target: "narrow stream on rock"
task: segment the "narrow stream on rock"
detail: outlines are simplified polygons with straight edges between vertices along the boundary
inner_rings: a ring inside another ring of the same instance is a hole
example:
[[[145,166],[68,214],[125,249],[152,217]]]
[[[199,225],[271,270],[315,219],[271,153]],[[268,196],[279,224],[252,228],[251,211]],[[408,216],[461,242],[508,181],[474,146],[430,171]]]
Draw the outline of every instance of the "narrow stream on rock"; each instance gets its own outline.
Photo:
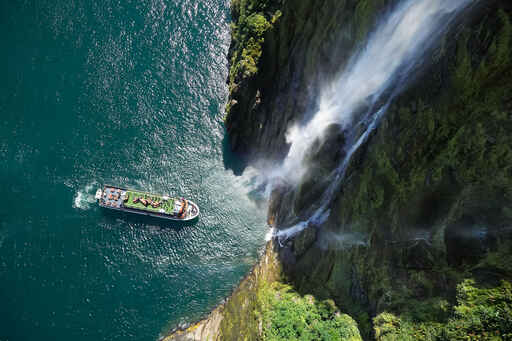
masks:
[[[373,130],[377,128],[380,121],[392,101],[411,81],[424,62],[426,54],[438,43],[440,37],[450,26],[459,14],[473,2],[472,0],[406,0],[397,5],[395,9],[381,19],[366,43],[353,55],[346,68],[334,82],[325,86],[322,91],[319,102],[319,108],[310,121],[291,127],[286,137],[291,145],[289,152],[281,168],[273,172],[274,176],[285,178],[295,184],[299,183],[308,166],[304,161],[305,155],[315,141],[321,139],[329,125],[337,124],[346,132],[345,156],[330,176],[329,186],[322,195],[320,207],[307,220],[275,232],[280,241],[290,238],[309,226],[319,226],[329,217],[328,207],[334,195],[338,191],[352,157],[359,147],[365,143]]]

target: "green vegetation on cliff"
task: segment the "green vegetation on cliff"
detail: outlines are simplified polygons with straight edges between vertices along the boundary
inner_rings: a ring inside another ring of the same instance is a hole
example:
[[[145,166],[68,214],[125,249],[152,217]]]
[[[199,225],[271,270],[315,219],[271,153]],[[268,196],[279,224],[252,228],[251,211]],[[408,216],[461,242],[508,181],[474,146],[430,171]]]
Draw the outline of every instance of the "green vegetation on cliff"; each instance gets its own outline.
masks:
[[[231,3],[233,21],[231,25],[232,43],[234,46],[230,59],[229,85],[231,90],[241,79],[250,77],[258,72],[258,63],[262,53],[262,46],[266,31],[273,28],[273,24],[278,20],[281,15],[279,10],[273,10],[272,1],[240,0],[236,0]]]
[[[512,340],[512,283],[502,280],[501,285],[490,288],[478,288],[473,280],[466,280],[457,286],[457,304],[448,318],[446,314],[434,314],[426,316],[419,320],[412,315],[407,313],[402,314],[398,317],[385,311],[374,318],[374,330],[377,341],[408,340],[442,341],[457,340]]]
[[[367,220],[379,215],[396,228],[401,224],[395,218],[403,215],[400,209],[414,198],[431,191],[435,197],[438,188],[450,185],[459,189],[482,186],[496,193],[498,189],[505,194],[512,189],[512,124],[509,111],[512,101],[512,28],[510,15],[500,8],[494,18],[487,18],[476,27],[462,31],[457,42],[454,57],[441,48],[439,58],[444,57],[444,63],[451,63],[448,70],[440,63],[435,66],[433,78],[404,95],[391,110],[373,146],[365,157],[365,162],[358,177],[357,191],[347,204],[340,208],[354,221]],[[511,198],[505,201],[499,203],[510,203]]]
[[[234,0],[231,7],[232,21],[231,27],[232,37],[228,58],[230,65],[228,81],[229,85],[229,95],[224,118],[232,149],[239,154],[253,159],[280,160],[286,153],[286,131],[289,124],[303,119],[306,112],[318,94],[318,90],[348,62],[353,48],[362,42],[375,24],[375,19],[391,0],[328,0],[324,1],[310,0],[295,1],[281,0]]]
[[[339,307],[357,320],[364,338],[369,339],[375,334],[379,340],[511,339],[506,324],[500,324],[491,318],[510,312],[510,282],[512,277],[512,113],[512,7],[508,0],[490,0],[461,19],[430,55],[421,60],[422,73],[393,102],[378,128],[352,158],[327,222],[317,231],[303,231],[285,246],[291,262],[284,269],[295,289],[302,295],[309,292],[319,299],[332,298]],[[231,51],[230,94],[231,115],[226,124],[235,145],[245,152],[253,145],[276,146],[283,138],[287,125],[306,113],[308,90],[320,69],[331,62],[324,44],[333,34],[344,38],[337,67],[342,67],[351,49],[367,35],[380,9],[398,2],[359,0],[290,3],[281,1],[283,17],[275,25],[273,18],[278,1],[234,1],[234,40]],[[278,225],[297,212],[305,211],[326,187],[325,180],[337,161],[341,137],[334,136],[319,153],[307,155],[312,167],[302,185],[278,195],[272,216]],[[276,302],[268,304],[267,321],[295,320],[305,297],[297,294],[295,305]],[[347,236],[360,236],[361,242],[353,245],[332,242],[328,236]],[[271,298],[283,288],[269,287],[260,290],[257,296]],[[499,297],[504,304],[495,306],[492,297]],[[268,69],[278,76],[274,77],[264,74]],[[342,24],[320,25],[331,20]],[[280,84],[274,89],[271,85],[275,79]],[[372,329],[370,316],[376,316]],[[463,280],[474,277],[475,283]]]
[[[267,245],[266,250],[259,263],[228,300],[222,308],[222,316],[215,339],[226,340],[262,340],[266,341],[291,340],[338,340],[357,341],[361,339],[357,325],[351,317],[340,312],[332,300],[318,301],[311,295],[302,296],[282,281],[280,264],[274,251],[273,242]]]
[[[502,279],[510,281],[512,276],[512,136],[512,8],[508,1],[495,0],[462,20],[456,28],[443,38],[431,57],[424,59],[425,71],[392,104],[378,128],[364,145],[354,154],[337,197],[332,204],[329,220],[322,226],[323,243],[310,243],[311,247],[295,252],[310,237],[300,233],[289,247],[295,255],[290,276],[298,292],[312,293],[321,298],[333,298],[339,307],[356,319],[365,338],[371,338],[368,320],[360,311],[365,309],[371,317],[386,311],[376,322],[389,320],[392,325],[399,318],[401,325],[437,322],[443,324],[450,319],[450,304],[456,296],[456,287],[466,278],[473,278],[483,285],[490,285]],[[324,167],[333,156],[338,145],[333,144],[333,150],[309,157],[322,172],[317,171],[298,188],[278,199],[283,212],[272,212],[276,217],[285,216],[293,208],[312,201],[311,195],[324,189],[326,184],[319,180],[332,169]],[[334,245],[326,236],[342,237],[360,235],[367,245]],[[368,5],[362,2],[356,9],[363,18]],[[472,319],[476,316],[455,314],[452,320]]]
[[[260,310],[257,314],[262,318],[263,328],[262,340],[340,340],[353,341],[362,340],[356,323],[350,316],[340,313],[332,300],[318,301],[311,295],[301,296],[293,290],[291,286],[277,282],[262,287],[258,295]]]
[[[231,107],[237,101],[232,98],[232,94],[236,92],[241,82],[246,81],[258,73],[258,68],[262,52],[262,46],[264,42],[267,31],[273,29],[274,25],[278,20],[282,13],[277,7],[275,1],[241,0],[233,0],[231,4],[232,21],[231,26],[231,33],[232,39],[228,57],[230,64],[228,82],[231,100],[226,104],[226,119],[230,113]]]

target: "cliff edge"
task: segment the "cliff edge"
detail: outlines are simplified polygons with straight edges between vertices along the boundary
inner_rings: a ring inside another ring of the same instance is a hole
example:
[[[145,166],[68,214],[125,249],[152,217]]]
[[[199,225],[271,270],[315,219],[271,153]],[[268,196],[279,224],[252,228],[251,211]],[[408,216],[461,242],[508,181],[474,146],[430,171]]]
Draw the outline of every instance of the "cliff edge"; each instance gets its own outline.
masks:
[[[512,2],[505,0],[474,1],[416,62],[414,75],[390,100],[382,117],[355,151],[347,150],[350,141],[364,135],[366,123],[349,132],[339,125],[331,125],[307,152],[303,161],[308,167],[298,183],[283,181],[272,192],[268,220],[280,232],[291,226],[302,226],[299,232],[275,239],[256,269],[241,285],[240,289],[200,327],[178,335],[184,339],[279,339],[280,332],[306,332],[295,324],[278,324],[313,310],[341,326],[331,339],[422,340],[455,340],[467,338],[490,340],[512,340],[512,34]],[[281,163],[291,148],[286,137],[291,125],[311,120],[318,110],[322,88],[352,66],[351,58],[364,44],[379,20],[401,2],[397,0],[303,0],[232,0],[232,41],[229,54],[230,70],[228,82],[230,91],[225,120],[232,149],[249,162]],[[328,188],[333,193],[327,207],[329,216],[320,223],[304,223],[319,206],[320,199]],[[332,175],[345,159],[343,178],[332,188]],[[320,330],[331,330],[328,322]]]
[[[283,241],[278,251],[285,275],[299,293],[311,293],[320,298],[332,298],[340,308],[356,318],[365,338],[385,337],[375,329],[385,320],[390,323],[390,335],[403,337],[413,328],[419,328],[432,339],[450,339],[453,335],[448,322],[470,317],[452,313],[469,302],[462,299],[464,290],[503,290],[508,309],[507,286],[512,279],[512,123],[512,5],[508,0],[472,1],[470,6],[418,61],[414,77],[393,99],[378,125],[350,158],[344,175],[328,207],[330,214],[327,220]],[[388,13],[399,1],[241,1],[233,2],[234,38],[231,48],[230,100],[228,104],[226,122],[233,149],[250,160],[280,161],[289,151],[285,135],[292,124],[310,120],[317,110],[319,90],[350,66],[350,56],[361,46],[382,14]],[[304,158],[309,168],[299,183],[278,188],[273,193],[269,217],[279,231],[307,219],[318,207],[319,200],[330,184],[328,178],[347,154],[340,151],[348,137],[342,129],[331,127]],[[251,35],[249,17],[257,13],[270,22],[260,37],[254,72],[244,73],[237,65]],[[479,326],[473,332],[483,334],[488,326]],[[240,34],[248,24],[246,35]]]

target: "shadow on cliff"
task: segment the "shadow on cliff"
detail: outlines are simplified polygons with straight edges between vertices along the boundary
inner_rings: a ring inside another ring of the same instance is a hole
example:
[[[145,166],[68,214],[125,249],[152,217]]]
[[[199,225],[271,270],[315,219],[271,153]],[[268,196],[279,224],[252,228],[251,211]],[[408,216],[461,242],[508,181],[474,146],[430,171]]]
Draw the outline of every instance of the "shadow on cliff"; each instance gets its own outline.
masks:
[[[231,140],[228,133],[225,131],[223,140],[222,141],[222,147],[224,168],[227,170],[232,170],[235,176],[241,176],[248,165],[248,160],[242,156],[236,154],[232,151],[232,147]]]

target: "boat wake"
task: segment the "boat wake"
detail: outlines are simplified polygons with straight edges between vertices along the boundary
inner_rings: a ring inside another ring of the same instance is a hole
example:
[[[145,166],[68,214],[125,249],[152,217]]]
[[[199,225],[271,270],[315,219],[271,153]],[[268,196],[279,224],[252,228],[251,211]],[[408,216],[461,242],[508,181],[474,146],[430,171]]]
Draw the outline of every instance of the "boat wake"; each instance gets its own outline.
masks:
[[[96,187],[97,187],[97,183],[93,182],[93,183],[88,184],[83,188],[79,189],[76,193],[73,199],[73,208],[84,210],[86,210],[90,208],[93,203],[97,202],[94,196]]]

